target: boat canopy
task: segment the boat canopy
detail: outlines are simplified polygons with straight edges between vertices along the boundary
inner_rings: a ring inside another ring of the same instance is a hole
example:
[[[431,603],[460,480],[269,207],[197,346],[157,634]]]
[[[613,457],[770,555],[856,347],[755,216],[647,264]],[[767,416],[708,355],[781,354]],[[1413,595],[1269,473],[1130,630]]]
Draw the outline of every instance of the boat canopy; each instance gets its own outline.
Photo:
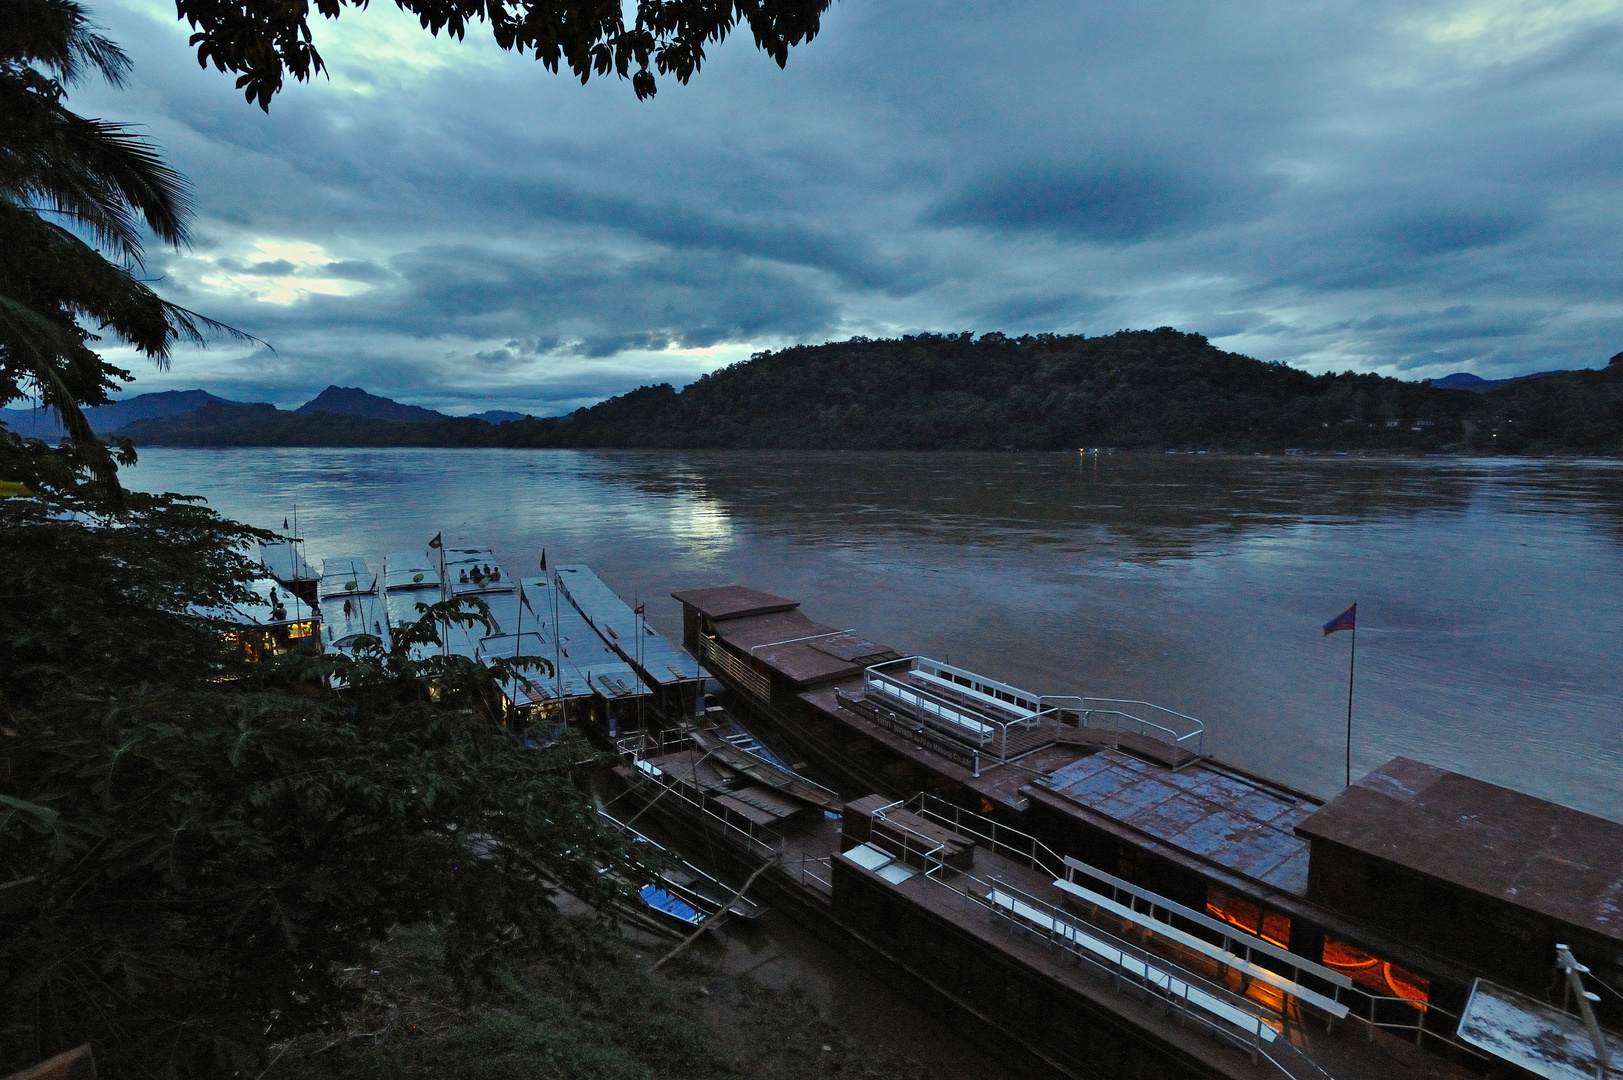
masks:
[[[649,684],[663,686],[693,681],[704,677],[696,661],[657,632],[584,564],[558,566],[557,579],[562,595],[599,633],[620,657],[637,669]]]
[[[474,545],[462,547],[447,546],[443,550],[444,577],[450,596],[499,592],[516,592],[517,582],[507,575],[497,562],[491,548]]]
[[[373,592],[361,592],[346,595],[326,596],[321,600],[321,616],[323,624],[323,639],[326,647],[347,650],[356,644],[356,639],[364,635],[374,637],[387,649],[389,642],[389,633],[382,600]]]
[[[189,609],[192,614],[220,621],[248,627],[262,627],[285,626],[308,623],[317,618],[317,613],[285,586],[269,577],[260,577],[246,583],[256,596],[254,600],[221,607],[208,607],[194,606]]]
[[[318,595],[322,599],[375,592],[376,580],[363,557],[346,555],[324,559],[322,576],[318,588]]]
[[[386,590],[402,589],[406,590],[439,588],[441,580],[437,560],[423,553],[403,551],[389,553],[385,558],[384,586]]]
[[[302,540],[278,540],[270,542],[261,542],[259,546],[260,562],[270,576],[283,584],[306,581],[317,581],[321,575],[305,560],[302,550]]]

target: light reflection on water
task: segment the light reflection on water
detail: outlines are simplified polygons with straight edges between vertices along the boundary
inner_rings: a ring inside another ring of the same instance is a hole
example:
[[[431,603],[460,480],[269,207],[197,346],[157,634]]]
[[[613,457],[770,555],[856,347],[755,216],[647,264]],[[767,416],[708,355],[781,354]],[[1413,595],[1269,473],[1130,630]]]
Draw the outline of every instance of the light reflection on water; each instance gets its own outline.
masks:
[[[1209,749],[1227,760],[1327,796],[1341,786],[1349,635],[1321,636],[1319,625],[1357,599],[1360,617],[1353,764],[1354,776],[1402,753],[1623,821],[1623,595],[1623,466],[1616,462],[1241,457],[719,452],[414,450],[149,450],[127,480],[136,487],[204,494],[222,514],[276,527],[295,505],[310,557],[418,546],[435,533],[488,541],[511,572],[532,572],[542,547],[550,563],[588,561],[621,594],[649,599],[649,618],[668,635],[680,632],[672,590],[735,581],[803,600],[809,615],[908,650],[942,656],[1036,691],[1149,699],[1206,719]]]

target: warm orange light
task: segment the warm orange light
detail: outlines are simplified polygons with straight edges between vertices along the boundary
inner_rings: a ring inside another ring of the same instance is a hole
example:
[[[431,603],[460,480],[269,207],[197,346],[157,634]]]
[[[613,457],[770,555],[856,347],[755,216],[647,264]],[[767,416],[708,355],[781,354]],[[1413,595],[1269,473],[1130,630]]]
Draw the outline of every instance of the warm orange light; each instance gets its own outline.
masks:
[[[1322,960],[1325,965],[1343,971],[1357,984],[1378,995],[1400,997],[1421,1007],[1429,1000],[1430,979],[1382,959],[1352,945],[1326,935]]]

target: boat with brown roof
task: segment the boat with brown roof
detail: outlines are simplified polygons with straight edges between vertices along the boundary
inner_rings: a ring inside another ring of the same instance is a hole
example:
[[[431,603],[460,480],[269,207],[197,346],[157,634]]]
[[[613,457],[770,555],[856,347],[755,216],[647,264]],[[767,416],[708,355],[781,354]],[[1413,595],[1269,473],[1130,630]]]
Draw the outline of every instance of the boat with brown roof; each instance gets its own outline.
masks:
[[[811,620],[789,599],[731,586],[673,594],[683,604],[685,643],[732,690],[734,706],[763,722],[819,775],[849,795],[924,800],[942,816],[974,815],[965,832],[995,840],[1001,830],[1026,837],[1096,886],[1106,876],[1115,918],[1150,909],[1167,925],[1213,943],[1214,925],[1262,955],[1253,960],[1268,971],[1288,962],[1313,966],[1314,991],[1345,1002],[1371,1033],[1400,1031],[1427,1050],[1421,1061],[1460,1062],[1525,1076],[1489,1047],[1461,1040],[1461,1016],[1485,985],[1546,1000],[1558,942],[1583,956],[1592,981],[1623,991],[1623,826],[1404,759],[1395,760],[1328,802],[1213,759],[1205,752],[1203,725],[1192,717],[1145,703],[1035,694]],[[1065,939],[1067,891],[1056,874],[1046,885],[1059,899],[1035,889],[1004,913]],[[1623,1023],[1623,996],[1596,1003],[1601,1021]],[[845,871],[841,856],[831,861],[831,889]],[[1567,1076],[1559,1062],[1546,1062],[1549,1076]]]

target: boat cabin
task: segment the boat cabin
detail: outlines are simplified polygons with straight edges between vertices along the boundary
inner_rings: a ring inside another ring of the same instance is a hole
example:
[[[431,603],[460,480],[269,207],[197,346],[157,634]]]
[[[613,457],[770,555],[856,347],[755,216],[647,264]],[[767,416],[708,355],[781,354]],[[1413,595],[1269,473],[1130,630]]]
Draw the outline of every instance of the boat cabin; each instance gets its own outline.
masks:
[[[1557,944],[1567,944],[1596,977],[1615,989],[1595,1007],[1615,1025],[1623,1025],[1623,825],[1476,779],[1399,756],[1373,772],[1295,825],[1295,833],[1312,847],[1306,895],[1312,901],[1381,926],[1427,948],[1460,959],[1497,980],[1532,993],[1542,993],[1549,984]]]
[[[321,652],[320,620],[318,612],[279,582],[269,577],[260,577],[247,584],[256,597],[252,600],[220,608],[193,608],[192,613],[220,623],[227,641],[238,646],[249,659],[257,660],[298,650]]]

